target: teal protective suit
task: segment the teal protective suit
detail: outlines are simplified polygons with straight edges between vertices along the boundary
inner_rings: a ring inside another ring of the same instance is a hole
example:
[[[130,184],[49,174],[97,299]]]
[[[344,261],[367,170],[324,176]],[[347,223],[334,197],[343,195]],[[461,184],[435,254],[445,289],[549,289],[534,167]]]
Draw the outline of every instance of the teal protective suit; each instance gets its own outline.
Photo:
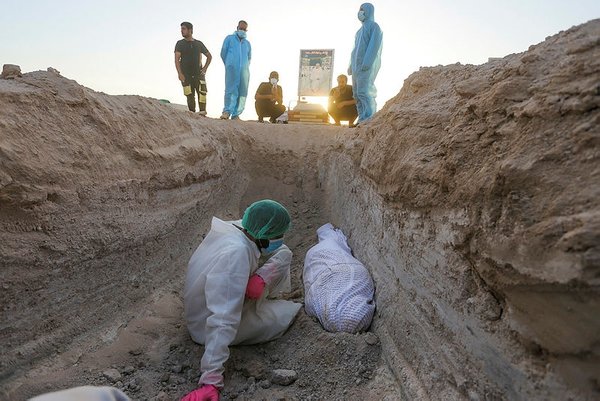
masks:
[[[374,20],[374,6],[369,3],[363,3],[360,8],[364,11],[365,17],[362,26],[357,32],[355,38],[355,44],[351,56],[351,61],[348,73],[353,76],[352,87],[358,113],[358,123],[370,119],[376,111],[377,107],[376,100],[377,91],[374,82],[378,73],[381,63],[382,39],[382,32],[379,26]]]
[[[221,57],[225,65],[225,86],[224,107],[223,112],[228,112],[232,118],[238,116],[243,112],[248,92],[249,79],[250,75],[249,70],[249,66],[251,58],[251,46],[249,41],[245,39],[240,39],[235,33],[225,38],[221,51]]]

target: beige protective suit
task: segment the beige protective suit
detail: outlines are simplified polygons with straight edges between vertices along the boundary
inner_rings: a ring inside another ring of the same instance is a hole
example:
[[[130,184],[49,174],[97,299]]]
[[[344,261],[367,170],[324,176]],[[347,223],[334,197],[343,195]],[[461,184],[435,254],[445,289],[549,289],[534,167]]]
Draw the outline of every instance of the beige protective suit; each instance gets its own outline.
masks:
[[[260,255],[257,245],[233,224],[241,227],[241,221],[224,221],[213,217],[210,231],[194,253],[188,265],[184,294],[185,317],[190,335],[195,342],[205,345],[205,351],[201,361],[202,375],[198,384],[212,384],[218,387],[223,385],[223,366],[229,356],[229,345],[262,343],[280,337],[291,324],[301,305],[290,301],[267,299],[280,292],[290,291],[290,266],[292,253],[287,246],[283,245],[274,252],[262,267],[258,267]],[[255,301],[244,298],[249,277],[255,273],[260,275],[266,283],[265,291],[260,299]]]

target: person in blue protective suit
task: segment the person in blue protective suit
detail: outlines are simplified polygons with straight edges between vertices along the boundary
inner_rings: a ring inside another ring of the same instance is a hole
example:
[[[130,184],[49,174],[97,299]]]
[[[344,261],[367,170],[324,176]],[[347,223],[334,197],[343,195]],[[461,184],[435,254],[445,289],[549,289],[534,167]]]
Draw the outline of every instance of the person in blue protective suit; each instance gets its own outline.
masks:
[[[250,43],[246,38],[248,25],[246,21],[241,20],[238,24],[236,31],[225,38],[221,51],[221,57],[225,65],[225,85],[224,108],[220,119],[239,119],[239,115],[243,112],[248,92],[249,76],[249,66],[251,58],[251,47]]]
[[[360,6],[358,17],[363,26],[357,31],[355,38],[355,44],[351,54],[351,60],[348,74],[353,76],[353,95],[356,102],[358,114],[358,124],[371,118],[376,111],[376,99],[377,92],[374,82],[378,73],[381,63],[382,39],[382,32],[379,26],[374,20],[374,6],[369,3],[365,3]]]

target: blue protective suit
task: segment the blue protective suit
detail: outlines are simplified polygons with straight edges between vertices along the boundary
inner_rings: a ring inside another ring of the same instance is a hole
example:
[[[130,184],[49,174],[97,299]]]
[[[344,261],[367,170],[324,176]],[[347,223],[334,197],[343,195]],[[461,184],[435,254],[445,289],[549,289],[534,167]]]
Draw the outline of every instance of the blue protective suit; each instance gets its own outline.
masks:
[[[374,82],[378,73],[381,63],[382,39],[382,32],[379,26],[374,20],[374,6],[369,3],[365,3],[360,6],[365,14],[365,19],[362,23],[362,27],[356,32],[354,49],[352,50],[350,67],[348,73],[353,76],[352,85],[353,91],[353,95],[355,99],[358,113],[358,123],[370,119],[376,111],[377,106],[375,100],[377,92]]]
[[[243,112],[248,93],[249,79],[250,75],[249,70],[249,66],[251,58],[251,47],[250,42],[245,39],[241,39],[241,41],[235,33],[225,38],[221,51],[221,57],[225,65],[225,86],[224,107],[223,112],[228,112],[232,118],[238,116]]]

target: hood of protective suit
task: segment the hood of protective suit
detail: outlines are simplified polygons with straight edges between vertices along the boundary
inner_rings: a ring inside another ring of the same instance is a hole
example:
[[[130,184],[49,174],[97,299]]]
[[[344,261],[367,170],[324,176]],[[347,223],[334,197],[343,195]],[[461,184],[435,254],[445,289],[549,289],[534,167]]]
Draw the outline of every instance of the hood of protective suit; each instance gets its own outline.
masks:
[[[365,16],[365,21],[362,22],[364,23],[368,21],[374,21],[374,6],[370,3],[362,3],[361,7],[364,12]]]

